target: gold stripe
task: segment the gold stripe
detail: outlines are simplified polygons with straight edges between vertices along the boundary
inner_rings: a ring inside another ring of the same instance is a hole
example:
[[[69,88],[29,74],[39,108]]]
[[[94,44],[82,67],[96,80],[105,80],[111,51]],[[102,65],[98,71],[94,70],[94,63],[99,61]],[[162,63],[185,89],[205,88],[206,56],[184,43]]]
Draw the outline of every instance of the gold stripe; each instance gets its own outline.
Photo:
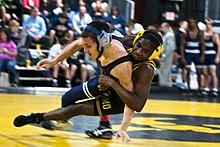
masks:
[[[138,63],[134,65],[133,66],[132,73],[134,71],[139,67],[144,64],[147,64],[152,66],[154,70],[154,73],[151,79],[151,82],[153,80],[155,73],[156,68],[156,64],[152,61],[143,61],[145,62]]]
[[[80,103],[85,102],[90,100],[94,100],[95,98],[96,97],[92,97],[90,98],[79,100],[78,100],[74,103]]]
[[[101,106],[100,108],[99,98],[96,98],[96,104],[99,116],[102,117]]]

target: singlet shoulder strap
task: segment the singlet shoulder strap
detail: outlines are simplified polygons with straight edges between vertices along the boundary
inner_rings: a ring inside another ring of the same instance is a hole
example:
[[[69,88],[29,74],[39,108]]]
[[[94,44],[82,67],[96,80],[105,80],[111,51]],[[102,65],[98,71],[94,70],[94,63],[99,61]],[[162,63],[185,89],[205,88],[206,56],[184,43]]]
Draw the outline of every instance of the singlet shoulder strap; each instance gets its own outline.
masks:
[[[112,39],[114,39],[122,43],[124,47],[125,49],[126,47],[126,46],[122,38],[123,37],[117,37],[119,36],[112,35]]]
[[[108,75],[110,75],[110,71],[116,66],[124,62],[128,61],[132,61],[133,59],[132,55],[126,55],[128,56],[124,56],[112,62],[106,66],[102,66],[103,72],[103,74]]]

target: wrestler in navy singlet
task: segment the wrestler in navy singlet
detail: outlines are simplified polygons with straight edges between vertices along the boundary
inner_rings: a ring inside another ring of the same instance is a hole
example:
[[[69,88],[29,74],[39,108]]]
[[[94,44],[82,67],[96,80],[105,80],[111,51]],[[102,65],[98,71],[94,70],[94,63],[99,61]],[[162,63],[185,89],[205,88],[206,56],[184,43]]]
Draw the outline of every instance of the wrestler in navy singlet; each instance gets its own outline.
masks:
[[[98,82],[98,77],[96,77],[94,78],[89,80],[85,82],[78,86],[72,88],[62,96],[62,107],[66,107],[70,105],[75,103],[76,101],[81,100],[87,99],[89,98],[93,98],[98,95],[100,95],[104,92],[100,92],[98,88],[99,83]],[[131,57],[130,56],[127,56],[120,58],[111,63],[105,67],[102,68],[104,68],[103,70],[104,74],[109,75],[110,72],[112,68],[113,68],[117,65],[123,62],[130,61],[131,61]],[[121,38],[116,36],[112,35],[112,39],[114,39],[120,41],[124,46],[124,44]]]
[[[191,67],[191,63],[194,62],[195,66],[197,67],[201,66],[201,64],[199,60],[200,60],[200,48],[199,39],[200,41],[199,36],[199,31],[196,38],[194,39],[190,38],[189,32],[187,30],[186,43],[185,55],[186,61],[186,67]]]
[[[205,48],[206,46],[205,53],[205,63],[204,61],[205,66],[213,66],[217,65],[215,63],[215,59],[217,51],[217,46],[215,42],[214,44],[212,37],[208,38],[210,39],[205,40]]]

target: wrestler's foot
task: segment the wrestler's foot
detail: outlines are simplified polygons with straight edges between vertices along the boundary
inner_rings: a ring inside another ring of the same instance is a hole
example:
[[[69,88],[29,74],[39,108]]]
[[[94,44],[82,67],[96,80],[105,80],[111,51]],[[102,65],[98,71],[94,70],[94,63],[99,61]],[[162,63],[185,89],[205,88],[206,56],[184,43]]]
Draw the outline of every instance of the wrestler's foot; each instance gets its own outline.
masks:
[[[59,120],[61,121],[49,120],[47,121],[45,121],[41,123],[41,126],[46,129],[49,130],[69,130],[73,128],[73,123],[70,121],[69,120],[65,121],[63,121]]]
[[[213,91],[210,92],[210,96],[213,97],[218,97],[218,91],[211,90]]]
[[[100,126],[96,129],[92,130],[86,130],[85,132],[89,137],[94,138],[108,139],[112,139],[113,135],[113,131],[110,123],[108,122],[100,122]]]
[[[13,126],[20,127],[21,127],[28,124],[32,124],[33,123],[38,124],[42,121],[43,115],[42,113],[33,113],[29,114],[26,114],[17,116],[14,120],[13,124],[15,125]]]

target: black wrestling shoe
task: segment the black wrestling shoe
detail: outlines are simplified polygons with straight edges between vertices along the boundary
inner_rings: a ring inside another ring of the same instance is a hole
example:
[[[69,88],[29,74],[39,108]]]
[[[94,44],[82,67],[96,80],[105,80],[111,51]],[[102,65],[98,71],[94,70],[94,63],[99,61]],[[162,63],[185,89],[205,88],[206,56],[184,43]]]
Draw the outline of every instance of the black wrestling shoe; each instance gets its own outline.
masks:
[[[210,94],[211,97],[218,97],[218,91],[211,91]]]
[[[203,89],[204,90],[200,90],[197,92],[197,96],[202,97],[207,97],[209,95],[209,91],[207,91]]]
[[[85,134],[92,138],[96,138],[107,139],[112,139],[113,135],[113,131],[110,123],[108,122],[100,122],[100,126],[96,129],[89,131],[91,130],[87,130],[86,129]]]
[[[14,120],[13,124],[15,125],[13,126],[20,127],[21,127],[25,125],[35,123],[35,124],[39,124],[41,121],[40,117],[41,118],[43,114],[37,113],[36,114],[32,113],[30,114],[26,114],[17,116]]]
[[[69,130],[73,128],[73,124],[72,122],[68,120],[66,121],[61,121],[49,120],[47,121],[43,121],[41,124],[41,125],[44,129],[51,130]]]

